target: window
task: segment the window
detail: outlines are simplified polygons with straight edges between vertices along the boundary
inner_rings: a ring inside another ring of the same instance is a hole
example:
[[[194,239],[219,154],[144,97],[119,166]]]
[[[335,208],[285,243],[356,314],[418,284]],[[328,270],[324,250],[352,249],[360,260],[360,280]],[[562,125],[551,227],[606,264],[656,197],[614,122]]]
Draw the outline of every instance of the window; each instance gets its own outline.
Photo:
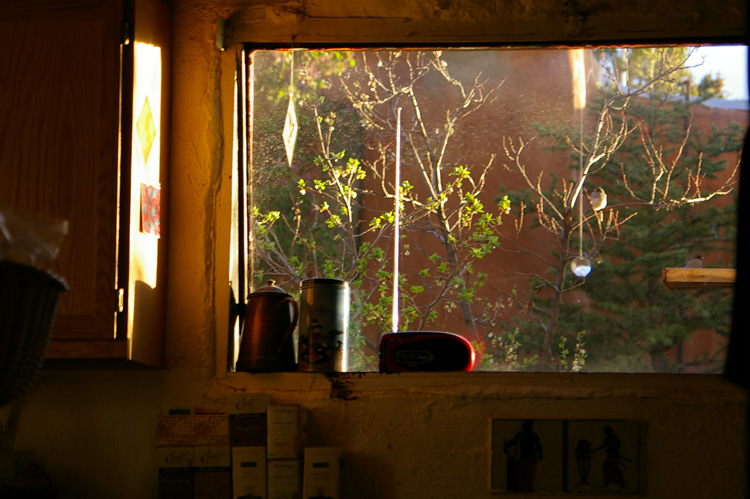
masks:
[[[450,331],[468,338],[477,353],[479,371],[714,372],[722,368],[731,315],[731,288],[670,290],[663,281],[663,269],[678,267],[696,253],[705,268],[733,269],[739,151],[747,125],[746,81],[733,88],[729,68],[744,67],[744,53],[708,72],[704,71],[724,54],[693,46],[614,49],[256,50],[249,54],[251,136],[249,181],[251,250],[250,277],[253,289],[270,280],[296,296],[302,279],[333,276],[351,283],[352,313],[349,334],[349,370],[376,371],[378,335],[392,329],[394,265],[398,260],[398,330]],[[607,204],[599,209],[597,187],[606,191]]]

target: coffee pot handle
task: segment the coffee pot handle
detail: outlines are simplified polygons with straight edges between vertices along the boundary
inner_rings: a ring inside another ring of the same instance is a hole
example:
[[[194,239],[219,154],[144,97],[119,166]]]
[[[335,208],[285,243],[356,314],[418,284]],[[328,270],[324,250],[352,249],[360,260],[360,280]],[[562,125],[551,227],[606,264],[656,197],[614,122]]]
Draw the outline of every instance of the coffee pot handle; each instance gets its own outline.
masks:
[[[279,353],[283,347],[292,334],[297,324],[298,320],[298,305],[296,301],[291,297],[287,297],[280,301],[278,307],[287,302],[291,303],[293,312],[292,320],[288,330],[285,336],[279,345]]]

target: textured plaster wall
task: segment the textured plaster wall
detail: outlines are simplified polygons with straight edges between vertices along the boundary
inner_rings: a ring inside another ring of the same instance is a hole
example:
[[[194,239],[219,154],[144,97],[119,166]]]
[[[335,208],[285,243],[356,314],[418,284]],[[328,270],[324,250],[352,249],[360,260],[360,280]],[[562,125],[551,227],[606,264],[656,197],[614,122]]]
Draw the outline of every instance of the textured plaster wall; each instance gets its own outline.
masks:
[[[476,498],[492,497],[488,492],[489,423],[492,418],[635,419],[645,422],[645,497],[740,497],[745,494],[746,394],[713,377],[492,375],[486,374],[436,376],[350,375],[335,379],[309,374],[225,375],[217,364],[225,320],[229,204],[226,129],[231,120],[222,111],[227,94],[226,69],[215,43],[217,19],[233,13],[228,3],[173,1],[172,124],[169,234],[170,238],[166,369],[155,371],[123,370],[84,370],[46,371],[18,409],[16,449],[32,453],[63,491],[62,498],[157,498],[155,455],[155,420],[164,404],[194,405],[217,411],[225,410],[231,393],[267,391],[280,403],[300,403],[310,410],[311,444],[343,447],[346,458],[344,489],[347,499]],[[472,9],[481,2],[459,2],[449,9],[449,2],[423,0],[416,2],[310,2],[310,7],[326,15],[346,15],[350,8],[385,16],[390,5],[407,16],[426,13],[495,16],[511,8],[497,1],[479,11]],[[509,2],[522,18],[544,17],[543,2]],[[278,8],[264,7],[266,14],[282,18],[305,2],[278,2]]]
[[[559,379],[548,377],[478,376],[474,379],[391,376],[344,379],[345,391],[331,389],[331,383],[323,377],[303,375],[257,376],[242,375],[231,382],[214,383],[199,374],[171,370],[164,372],[46,372],[24,404],[21,413],[17,448],[32,451],[69,498],[123,497],[156,498],[154,422],[161,403],[193,403],[218,410],[226,408],[226,396],[236,390],[269,391],[278,402],[300,403],[309,409],[311,445],[341,446],[346,454],[344,488],[347,498],[364,499],[406,498],[493,497],[487,492],[489,425],[491,418],[612,419],[633,419],[645,422],[645,498],[742,497],[745,489],[745,397],[711,378],[679,383],[651,377],[624,380],[620,377],[583,376]]]

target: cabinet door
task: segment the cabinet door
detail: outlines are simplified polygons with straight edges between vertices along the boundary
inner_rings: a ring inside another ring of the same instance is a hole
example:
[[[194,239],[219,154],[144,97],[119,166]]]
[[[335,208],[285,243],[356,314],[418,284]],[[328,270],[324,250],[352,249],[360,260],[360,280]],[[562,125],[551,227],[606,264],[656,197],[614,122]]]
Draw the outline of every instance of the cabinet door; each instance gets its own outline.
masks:
[[[119,51],[121,9],[117,2],[68,2],[63,9],[51,3],[31,2],[0,3],[0,158],[0,204],[34,213],[59,217],[69,221],[69,231],[53,269],[67,281],[70,290],[62,294],[53,336],[54,340],[110,340],[115,339],[117,211],[118,207]]]
[[[136,103],[135,36],[137,12],[145,17],[141,32],[150,34],[149,24],[160,21],[167,28],[156,32],[167,37],[169,24],[164,5],[157,0],[124,3],[120,0],[18,1],[0,0],[0,191],[0,205],[66,219],[70,229],[52,270],[67,280],[69,290],[62,294],[47,355],[48,359],[109,359],[132,360],[151,365],[160,365],[163,331],[163,277],[156,292],[156,261],[164,258],[163,242],[150,227],[142,233],[141,217],[141,185],[147,186],[146,193],[159,194],[166,149],[161,96],[150,95],[152,123],[147,119],[142,100]],[[140,78],[151,78],[149,67],[141,65]],[[156,71],[169,67],[159,60]],[[133,326],[140,322],[142,332]]]
[[[170,12],[162,0],[135,0],[126,14],[131,31],[131,38],[127,47],[129,59],[123,66],[123,108],[128,110],[124,113],[122,129],[123,145],[122,163],[128,165],[127,174],[122,176],[124,205],[128,211],[122,222],[120,259],[122,263],[120,281],[126,290],[118,327],[127,343],[127,359],[158,367],[162,362],[166,301],[166,205],[168,161],[170,74],[169,70],[170,48]]]

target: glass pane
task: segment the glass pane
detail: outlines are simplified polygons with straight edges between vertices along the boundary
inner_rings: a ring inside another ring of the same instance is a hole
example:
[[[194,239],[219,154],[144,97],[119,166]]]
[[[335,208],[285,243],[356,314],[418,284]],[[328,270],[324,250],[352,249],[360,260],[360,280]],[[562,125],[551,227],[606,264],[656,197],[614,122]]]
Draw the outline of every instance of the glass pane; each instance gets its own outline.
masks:
[[[745,47],[655,47],[641,48],[486,50],[332,50],[256,51],[251,54],[251,267],[254,289],[271,279],[297,297],[302,278],[333,277],[349,281],[352,291],[348,365],[351,371],[376,371],[379,335],[394,330],[451,332],[469,339],[477,354],[477,371],[633,372],[715,372],[721,369],[730,326],[732,287],[716,283],[735,267],[736,195],[740,149],[748,121]],[[693,254],[692,262],[713,271],[677,270],[677,285],[664,284],[665,269],[679,268]],[[398,269],[398,320],[392,318],[394,268]],[[400,220],[395,241],[395,218]]]

